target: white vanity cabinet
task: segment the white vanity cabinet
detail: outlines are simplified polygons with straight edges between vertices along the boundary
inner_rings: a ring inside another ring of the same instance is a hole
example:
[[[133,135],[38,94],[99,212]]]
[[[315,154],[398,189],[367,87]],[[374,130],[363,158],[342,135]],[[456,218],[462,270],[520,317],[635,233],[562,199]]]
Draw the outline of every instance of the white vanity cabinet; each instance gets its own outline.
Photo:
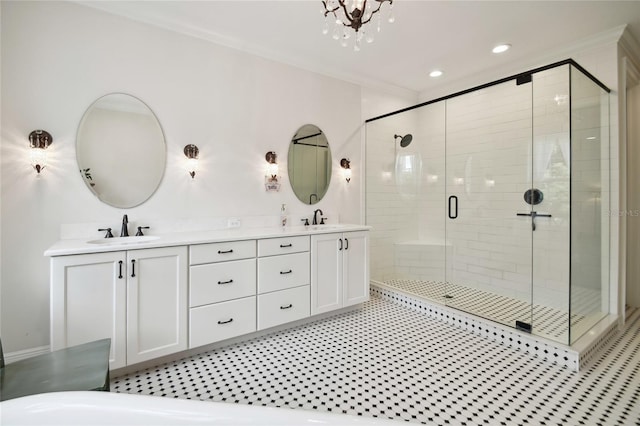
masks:
[[[258,285],[257,308],[257,329],[261,330],[308,317],[310,313],[310,236],[295,236],[265,239],[258,240]]]
[[[311,235],[311,315],[327,312],[367,301],[369,297],[369,238],[368,231],[349,232]]]
[[[244,240],[219,243],[202,244],[190,246],[190,263],[189,338],[189,347],[194,348],[255,331],[256,323],[256,240]]]
[[[184,246],[135,250],[127,251],[127,361],[128,365],[167,355],[187,349],[187,264],[187,248]]]
[[[51,349],[55,350],[103,338],[111,338],[110,368],[117,368],[181,351],[187,349],[187,249],[183,246],[51,257]]]
[[[263,229],[230,232],[176,233],[144,240],[119,239],[94,241],[62,240],[45,252],[51,259],[51,349],[55,350],[105,338],[111,338],[110,369],[116,369],[278,326],[366,301],[369,296],[369,240],[367,227],[355,225],[339,225],[331,228]]]

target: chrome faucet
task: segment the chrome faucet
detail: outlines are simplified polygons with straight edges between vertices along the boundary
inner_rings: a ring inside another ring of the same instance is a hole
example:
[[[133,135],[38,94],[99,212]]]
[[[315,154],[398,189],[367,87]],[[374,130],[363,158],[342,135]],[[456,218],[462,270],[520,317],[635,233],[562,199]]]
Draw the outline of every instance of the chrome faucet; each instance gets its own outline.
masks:
[[[128,229],[128,218],[126,214],[123,217],[122,222],[122,226],[121,230],[120,237],[127,237],[129,236]]]
[[[317,215],[318,211],[320,214],[321,220],[323,223],[323,219],[322,217],[323,213],[321,209],[316,209],[314,212],[314,214],[312,224],[314,225],[318,225]]]

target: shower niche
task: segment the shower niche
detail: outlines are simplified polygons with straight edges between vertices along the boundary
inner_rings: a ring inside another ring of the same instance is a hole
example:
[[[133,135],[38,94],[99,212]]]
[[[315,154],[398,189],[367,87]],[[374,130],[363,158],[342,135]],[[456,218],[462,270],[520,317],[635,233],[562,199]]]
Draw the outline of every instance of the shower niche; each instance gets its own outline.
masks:
[[[371,276],[372,282],[568,345],[572,344],[609,312],[609,90],[575,62],[568,60],[366,121],[366,219],[371,228]],[[402,145],[402,135],[411,135],[410,143]]]

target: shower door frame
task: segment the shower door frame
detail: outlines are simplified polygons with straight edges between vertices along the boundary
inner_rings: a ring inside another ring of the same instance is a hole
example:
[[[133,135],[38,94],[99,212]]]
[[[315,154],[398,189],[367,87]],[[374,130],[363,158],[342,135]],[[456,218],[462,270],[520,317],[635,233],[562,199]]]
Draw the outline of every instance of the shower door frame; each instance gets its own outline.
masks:
[[[523,77],[493,85],[476,92],[473,97],[460,97],[446,101],[445,146],[446,185],[445,230],[447,250],[445,256],[445,305],[450,307],[531,333],[533,311],[533,231],[536,225],[536,211],[523,200],[523,193],[533,188],[533,112],[533,94],[531,74]]]

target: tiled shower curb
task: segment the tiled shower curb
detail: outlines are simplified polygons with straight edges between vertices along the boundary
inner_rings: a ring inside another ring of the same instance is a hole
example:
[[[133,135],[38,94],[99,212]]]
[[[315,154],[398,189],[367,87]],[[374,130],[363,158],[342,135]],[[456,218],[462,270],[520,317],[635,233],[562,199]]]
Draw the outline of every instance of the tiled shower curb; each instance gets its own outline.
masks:
[[[521,350],[550,362],[564,366],[574,371],[582,370],[594,359],[594,355],[613,337],[617,334],[616,324],[612,323],[601,335],[598,339],[579,351],[567,346],[555,343],[548,340],[525,334],[511,328],[450,308],[423,300],[399,291],[386,288],[371,282],[370,293],[371,295],[403,306],[454,326],[513,348]]]

